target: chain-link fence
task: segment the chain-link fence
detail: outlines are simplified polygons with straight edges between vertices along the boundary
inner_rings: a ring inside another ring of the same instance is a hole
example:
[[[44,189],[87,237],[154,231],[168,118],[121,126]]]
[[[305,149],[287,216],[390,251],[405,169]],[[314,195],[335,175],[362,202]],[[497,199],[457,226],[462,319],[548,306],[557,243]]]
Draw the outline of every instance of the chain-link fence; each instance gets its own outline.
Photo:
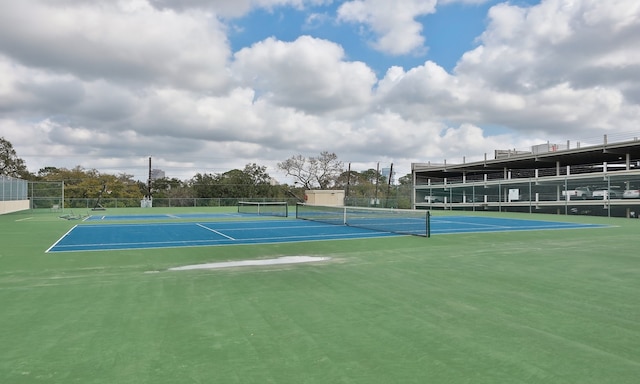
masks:
[[[61,181],[45,182],[34,181],[29,182],[28,191],[28,195],[31,202],[31,209],[37,209],[42,208],[58,210],[64,207],[63,203],[64,193],[64,183]]]

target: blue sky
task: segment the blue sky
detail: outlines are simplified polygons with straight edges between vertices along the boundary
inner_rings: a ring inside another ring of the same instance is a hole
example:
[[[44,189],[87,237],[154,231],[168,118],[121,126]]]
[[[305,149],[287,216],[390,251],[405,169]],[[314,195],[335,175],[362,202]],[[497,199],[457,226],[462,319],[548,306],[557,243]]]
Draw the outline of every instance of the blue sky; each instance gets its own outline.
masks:
[[[371,32],[359,25],[336,21],[337,7],[344,2],[337,2],[327,5],[302,9],[291,8],[265,9],[257,9],[242,18],[229,20],[230,29],[229,38],[233,52],[270,37],[285,41],[293,41],[301,35],[308,35],[336,42],[343,47],[350,60],[365,62],[381,76],[390,66],[400,66],[406,69],[421,65],[427,60],[434,61],[451,73],[462,54],[478,45],[477,39],[485,29],[487,22],[487,13],[490,7],[502,1],[491,0],[479,4],[453,3],[438,5],[435,13],[415,18],[422,24],[427,47],[424,52],[401,55],[390,55],[375,50],[367,42],[372,36]],[[539,0],[517,0],[510,3],[522,6],[538,5]],[[310,14],[317,14],[312,23],[308,21]]]
[[[591,0],[341,0],[128,0],[97,2],[66,1],[64,7],[48,0],[0,1],[0,135],[10,141],[31,172],[47,166],[72,168],[76,166],[112,173],[128,173],[144,181],[148,157],[171,178],[188,179],[196,173],[221,173],[253,163],[266,166],[269,174],[281,182],[290,182],[276,164],[298,154],[309,158],[324,151],[333,152],[355,171],[393,164],[399,176],[409,173],[413,162],[452,163],[479,160],[499,149],[528,150],[539,143],[598,143],[606,133],[612,140],[638,136],[640,75],[640,25],[640,3],[636,0],[595,1]]]

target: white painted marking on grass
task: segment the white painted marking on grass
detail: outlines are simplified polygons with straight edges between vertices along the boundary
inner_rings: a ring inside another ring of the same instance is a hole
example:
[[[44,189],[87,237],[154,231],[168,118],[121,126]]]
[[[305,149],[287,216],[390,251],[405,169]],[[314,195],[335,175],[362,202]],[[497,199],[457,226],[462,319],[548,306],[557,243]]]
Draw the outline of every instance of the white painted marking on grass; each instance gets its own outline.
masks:
[[[28,220],[32,219],[34,217],[28,217],[26,218],[14,220],[17,222]]]
[[[234,238],[229,236],[218,231],[207,227],[201,224],[196,224],[200,227],[215,233],[228,239],[233,240],[237,240]]]
[[[178,271],[204,269],[216,269],[233,267],[256,266],[281,265],[324,261],[330,260],[330,257],[295,256],[287,256],[274,259],[250,260],[235,261],[200,264],[169,268],[168,271]]]

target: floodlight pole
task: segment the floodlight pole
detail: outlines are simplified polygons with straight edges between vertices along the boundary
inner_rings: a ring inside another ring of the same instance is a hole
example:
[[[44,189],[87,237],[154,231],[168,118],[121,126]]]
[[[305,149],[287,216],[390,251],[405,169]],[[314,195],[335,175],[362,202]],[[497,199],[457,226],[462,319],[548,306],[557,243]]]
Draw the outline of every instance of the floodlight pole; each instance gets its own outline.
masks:
[[[389,197],[390,193],[390,189],[392,181],[393,169],[393,163],[391,163],[387,186],[387,192],[386,196],[385,203],[384,207],[386,208],[388,205]]]
[[[152,189],[151,185],[152,181],[151,159],[151,156],[149,156],[148,163],[148,196],[150,200],[152,197]]]
[[[377,163],[376,174],[375,192],[374,201],[374,205],[377,206],[378,206],[378,187],[380,175],[379,168],[379,162]]]
[[[351,163],[349,163],[348,166],[347,179],[346,188],[345,200],[344,202],[346,206],[347,204],[349,198],[350,180],[351,167]]]

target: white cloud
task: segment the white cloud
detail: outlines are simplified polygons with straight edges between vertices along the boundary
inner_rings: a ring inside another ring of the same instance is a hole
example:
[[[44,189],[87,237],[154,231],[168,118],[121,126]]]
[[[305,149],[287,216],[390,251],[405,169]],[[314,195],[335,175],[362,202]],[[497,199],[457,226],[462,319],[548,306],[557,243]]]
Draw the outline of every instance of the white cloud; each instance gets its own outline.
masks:
[[[382,0],[353,0],[343,3],[338,10],[338,20],[348,22],[360,23],[371,29],[375,35],[374,48],[388,54],[397,55],[405,54],[424,49],[425,38],[421,35],[423,25],[416,21],[416,17],[434,13],[436,9],[437,0],[398,0],[394,1]]]
[[[179,11],[183,11],[191,9],[198,9],[209,10],[223,17],[231,18],[240,17],[257,8],[272,10],[277,7],[281,7],[290,6],[298,9],[302,9],[308,6],[316,6],[326,4],[330,4],[333,0],[218,0],[214,1],[208,0],[149,0],[151,5],[159,9],[171,9]]]
[[[234,73],[244,85],[253,87],[260,93],[259,98],[265,98],[278,105],[292,107],[313,114],[317,113],[321,114],[329,111],[338,112],[348,112],[367,110],[371,95],[371,88],[375,85],[376,77],[372,70],[363,62],[348,62],[344,60],[344,52],[341,47],[331,42],[306,36],[302,36],[293,42],[282,42],[271,38],[243,49],[236,53],[233,67]]]
[[[338,42],[303,35],[287,42],[271,37],[231,53],[220,17],[236,17],[257,8],[285,6],[303,8],[329,1],[288,0],[189,2],[131,0],[99,1],[61,0],[56,7],[49,1],[27,0],[0,4],[0,135],[7,138],[32,171],[45,166],[84,167],[135,173],[144,180],[147,157],[153,155],[155,167],[165,168],[170,177],[189,178],[196,172],[223,172],[253,162],[267,166],[270,174],[279,176],[276,163],[298,153],[311,157],[325,150],[336,152],[341,160],[368,167],[378,162],[394,162],[400,175],[409,171],[409,162],[471,161],[494,149],[524,149],[539,142],[594,137],[603,133],[637,130],[640,113],[640,3],[634,0],[609,2],[590,0],[543,0],[540,5],[526,8],[504,3],[491,7],[486,31],[478,38],[478,46],[461,57],[453,73],[431,60],[411,68],[392,67],[379,79],[367,63],[349,60],[348,48]],[[353,1],[344,2],[338,9],[342,21],[364,24],[374,33],[378,48],[388,53],[405,53],[424,48],[425,41],[417,17],[437,11],[435,1]]]
[[[200,13],[177,14],[171,11],[159,11],[150,7],[144,2],[82,2],[64,7],[48,1],[27,0],[2,5],[0,16],[0,49],[26,66],[47,68],[58,73],[68,73],[87,79],[107,79],[136,86],[144,86],[150,82],[183,88],[218,91],[225,88],[228,81],[225,67],[230,53],[223,26],[213,17]]]
[[[626,68],[640,66],[640,39],[635,38],[640,32],[640,3],[632,0],[624,0],[613,2],[602,2],[589,0],[569,2],[557,0],[547,0],[537,6],[525,9],[503,4],[492,7],[489,13],[490,23],[487,30],[481,37],[482,46],[464,55],[456,72],[472,73],[506,89],[519,89],[542,88],[568,81],[576,88],[592,86],[591,75],[598,73],[596,80],[606,82],[619,80],[638,82],[640,74],[625,72]],[[627,13],[615,12],[625,2]],[[623,76],[615,75],[622,70]],[[630,22],[630,13],[635,22]]]

